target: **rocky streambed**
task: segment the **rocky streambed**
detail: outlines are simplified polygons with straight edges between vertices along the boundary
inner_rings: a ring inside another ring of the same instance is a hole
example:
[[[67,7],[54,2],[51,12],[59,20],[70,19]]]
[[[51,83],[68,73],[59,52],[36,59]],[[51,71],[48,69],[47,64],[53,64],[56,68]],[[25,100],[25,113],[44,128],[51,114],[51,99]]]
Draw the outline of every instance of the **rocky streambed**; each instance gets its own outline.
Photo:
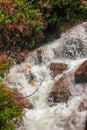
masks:
[[[16,129],[19,130],[71,130],[86,130],[87,124],[86,125],[87,121],[86,122],[87,116],[87,23],[85,22],[69,30],[65,33],[61,35],[61,38],[50,43],[49,44],[39,48],[34,51],[29,53],[28,56],[25,61],[19,65],[14,65],[13,67],[6,76],[5,79],[6,84],[7,84],[12,88],[14,87],[18,89],[23,95],[26,99],[30,101],[33,106],[32,109],[25,108],[24,113],[23,124]]]

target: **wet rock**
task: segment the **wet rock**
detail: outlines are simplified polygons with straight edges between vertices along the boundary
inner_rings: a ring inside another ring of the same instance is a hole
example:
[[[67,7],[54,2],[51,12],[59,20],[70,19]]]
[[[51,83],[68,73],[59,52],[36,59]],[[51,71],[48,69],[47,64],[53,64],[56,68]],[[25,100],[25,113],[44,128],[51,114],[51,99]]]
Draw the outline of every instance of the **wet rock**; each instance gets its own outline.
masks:
[[[42,49],[38,49],[37,52],[37,57],[39,65],[41,62],[42,64]]]
[[[78,109],[79,111],[83,111],[87,109],[87,98],[84,98],[80,104]]]
[[[74,59],[78,57],[83,56],[83,52],[84,54],[83,49],[84,48],[83,45],[82,40],[77,38],[70,37],[66,39],[68,40],[65,41],[63,52],[63,56],[66,58]]]
[[[67,70],[68,67],[67,64],[63,63],[51,63],[50,66],[51,74],[54,78],[57,74],[59,74],[63,73],[63,71]]]
[[[83,101],[79,106],[78,110],[81,111],[83,111],[84,110],[84,106]]]
[[[85,60],[78,68],[75,72],[75,83],[87,83],[87,60]]]
[[[28,64],[25,66],[24,73],[26,77],[26,78],[31,85],[34,86],[35,86],[34,78],[34,74],[32,73],[31,66]]]
[[[84,130],[87,130],[87,118],[86,116],[85,128]]]
[[[83,99],[79,106],[78,110],[81,111],[87,110],[87,97],[85,98],[83,98]],[[87,115],[86,117],[84,130],[87,130]]]
[[[71,95],[70,90],[69,92],[69,88],[73,85],[72,84],[70,80],[67,76],[63,75],[65,76],[61,77],[58,81],[56,81],[52,88],[52,90],[49,95],[48,99],[48,103],[49,101],[51,105],[53,102],[53,104],[59,102],[66,102],[69,98]]]

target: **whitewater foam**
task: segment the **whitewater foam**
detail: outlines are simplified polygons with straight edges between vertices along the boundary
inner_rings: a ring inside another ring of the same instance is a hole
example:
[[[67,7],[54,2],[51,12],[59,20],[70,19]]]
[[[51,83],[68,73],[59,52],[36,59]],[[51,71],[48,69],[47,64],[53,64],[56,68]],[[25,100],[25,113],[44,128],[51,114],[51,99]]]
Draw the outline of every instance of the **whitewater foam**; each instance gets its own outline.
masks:
[[[28,98],[34,106],[35,107],[31,110],[25,109],[25,114],[23,118],[23,125],[16,129],[17,130],[84,130],[85,120],[86,120],[87,112],[86,110],[82,111],[79,111],[78,108],[80,104],[86,96],[87,99],[87,92],[83,90],[87,88],[87,87],[84,88],[80,85],[76,85],[76,89],[72,88],[71,92],[72,96],[71,97],[67,103],[57,103],[54,107],[50,107],[47,100],[49,94],[55,81],[58,80],[59,76],[57,76],[54,80],[51,76],[49,67],[51,62],[63,62],[68,64],[68,70],[64,71],[64,73],[71,73],[73,74],[77,67],[85,60],[86,60],[86,57],[81,57],[83,58],[78,57],[77,59],[68,59],[61,56],[64,40],[64,39],[70,37],[68,36],[75,37],[79,37],[82,41],[83,39],[84,44],[87,43],[87,35],[84,28],[85,24],[83,24],[78,26],[77,27],[74,31],[68,32],[62,35],[60,39],[56,40],[52,43],[46,46],[40,48],[38,48],[43,50],[42,53],[42,63],[40,64],[37,63],[37,50],[36,50],[30,54],[29,55],[25,62],[20,65],[16,65],[10,70],[8,76],[7,74],[6,80],[7,84],[11,87],[16,87],[25,97],[33,92],[38,88],[38,90],[35,94]],[[31,70],[34,76],[34,78],[35,86],[33,87],[30,83],[24,72],[26,65],[30,65],[31,66]],[[77,89],[79,89],[79,94],[77,90]],[[72,75],[72,79],[74,78]]]

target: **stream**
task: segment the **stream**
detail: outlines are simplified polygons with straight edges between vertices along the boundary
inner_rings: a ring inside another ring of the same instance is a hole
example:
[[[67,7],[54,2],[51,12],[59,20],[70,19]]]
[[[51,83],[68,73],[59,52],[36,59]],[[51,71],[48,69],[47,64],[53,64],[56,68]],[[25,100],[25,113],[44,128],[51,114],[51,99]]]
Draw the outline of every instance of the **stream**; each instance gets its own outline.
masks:
[[[31,94],[35,91],[37,91],[31,96],[26,98],[33,104],[34,108],[32,109],[24,109],[24,111],[23,124],[19,126],[16,130],[84,130],[86,118],[87,116],[87,110],[79,111],[78,108],[80,104],[83,100],[85,98],[87,98],[87,84],[75,84],[74,82],[75,88],[75,90],[72,86],[71,92],[71,96],[67,102],[59,102],[52,106],[51,107],[48,101],[48,96],[52,89],[52,87],[57,80],[64,74],[71,74],[71,79],[73,83],[74,81],[74,72],[79,66],[81,64],[87,59],[87,24],[86,22],[81,24],[80,24],[69,30],[65,33],[61,34],[61,35],[60,39],[55,40],[46,45],[39,48],[34,51],[32,51],[26,59],[25,62],[19,65],[15,65],[10,69],[9,73],[6,78],[10,80],[6,80],[6,83],[12,88],[16,88],[24,95],[22,96],[27,96]],[[62,62],[68,64],[68,69],[63,72],[63,73],[58,75],[53,78],[51,75],[50,67],[50,63],[54,63],[55,62]],[[30,80],[29,69],[33,76],[33,81],[31,84]]]

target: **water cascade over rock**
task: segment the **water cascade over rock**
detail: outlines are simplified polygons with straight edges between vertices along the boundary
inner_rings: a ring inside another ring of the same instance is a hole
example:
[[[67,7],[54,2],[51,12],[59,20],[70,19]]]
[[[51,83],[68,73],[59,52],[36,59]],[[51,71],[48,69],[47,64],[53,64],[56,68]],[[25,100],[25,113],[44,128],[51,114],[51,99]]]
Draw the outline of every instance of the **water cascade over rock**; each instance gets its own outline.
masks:
[[[25,113],[23,120],[23,124],[16,129],[17,130],[85,130],[86,126],[85,125],[87,117],[87,71],[87,67],[82,67],[83,65],[86,66],[87,60],[87,33],[86,26],[87,28],[87,23],[85,22],[69,30],[65,33],[61,35],[61,38],[39,48],[32,52],[30,52],[24,63],[20,64],[21,65],[16,65],[10,70],[8,75],[6,77],[5,82],[11,87],[15,87],[32,103],[33,107],[33,109],[24,109]],[[85,77],[85,81],[86,82],[80,81],[81,75],[84,80]]]
[[[84,54],[83,47],[84,49],[83,44],[81,40],[81,39],[70,37],[65,41],[64,45],[63,54],[63,56],[66,58],[76,59],[75,58],[84,56]]]

